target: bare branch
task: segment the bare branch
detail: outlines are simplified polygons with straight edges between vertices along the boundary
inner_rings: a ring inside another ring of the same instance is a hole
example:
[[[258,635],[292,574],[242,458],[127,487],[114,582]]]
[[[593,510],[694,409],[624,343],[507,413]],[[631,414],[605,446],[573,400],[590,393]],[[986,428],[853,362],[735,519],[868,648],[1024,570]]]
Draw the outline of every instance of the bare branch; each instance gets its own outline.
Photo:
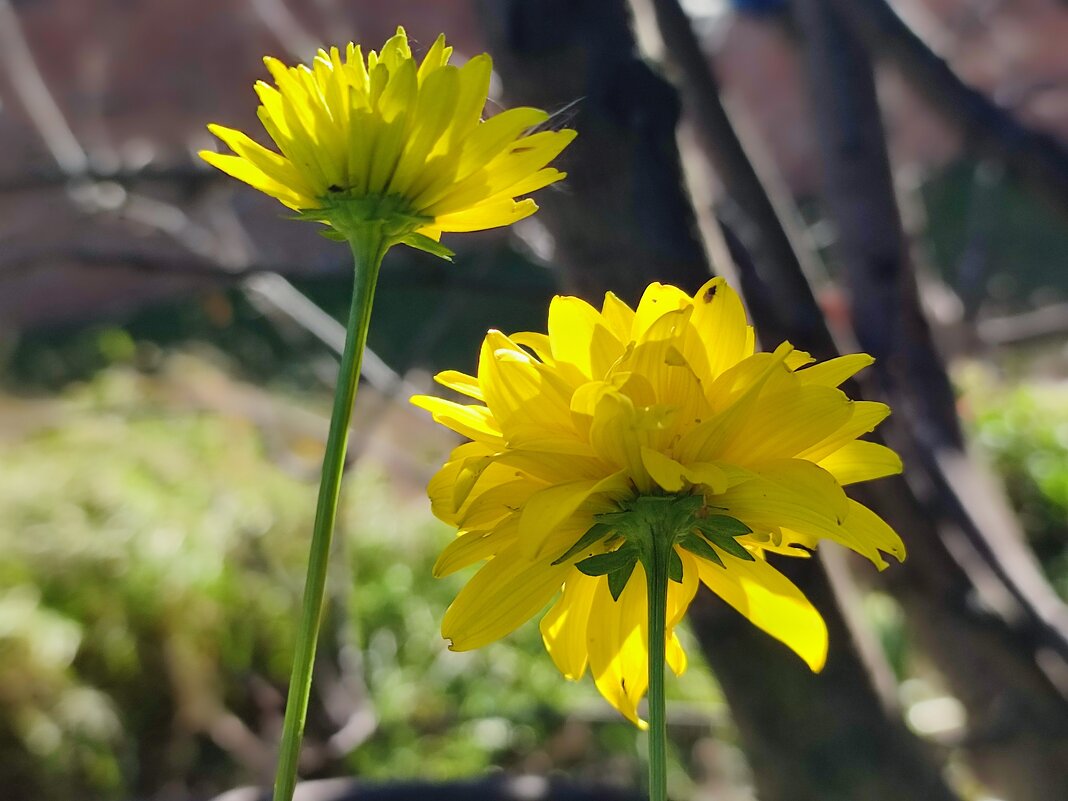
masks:
[[[87,170],[88,158],[46,85],[23,33],[19,17],[9,0],[0,0],[0,59],[19,98],[52,155],[67,177],[82,174]]]

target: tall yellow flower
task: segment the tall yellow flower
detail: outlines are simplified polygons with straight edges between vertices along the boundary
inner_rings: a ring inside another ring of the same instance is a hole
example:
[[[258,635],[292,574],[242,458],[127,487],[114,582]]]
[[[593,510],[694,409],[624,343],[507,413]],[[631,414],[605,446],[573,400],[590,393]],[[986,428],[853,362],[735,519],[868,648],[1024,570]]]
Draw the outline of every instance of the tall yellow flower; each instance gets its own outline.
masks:
[[[527,132],[548,120],[546,112],[532,108],[513,108],[482,121],[492,69],[491,57],[483,53],[458,67],[448,64],[452,50],[440,35],[420,63],[414,59],[403,27],[376,52],[363,53],[358,45],[320,50],[310,66],[288,67],[270,56],[264,60],[276,86],[260,81],[254,86],[261,102],[257,115],[281,154],[266,149],[240,131],[213,124],[208,128],[234,152],[231,156],[202,150],[201,157],[217,168],[267,194],[306,217],[327,222],[347,238],[352,224],[367,219],[390,219],[393,239],[434,252],[441,232],[479,230],[508,225],[533,213],[538,208],[532,199],[515,200],[563,178],[564,173],[547,166],[576,135],[572,130]]]
[[[337,47],[319,51],[311,66],[288,67],[272,57],[264,59],[276,85],[258,82],[259,118],[279,152],[265,148],[240,131],[213,124],[208,128],[231,149],[232,155],[202,150],[201,157],[222,171],[275,198],[303,218],[328,224],[327,236],[350,243],[355,269],[352,301],[327,443],[274,791],[275,801],[290,801],[294,790],[324,596],[327,568],[351,416],[379,270],[388,248],[403,243],[449,259],[452,253],[437,242],[443,232],[473,231],[508,225],[537,211],[533,200],[519,198],[563,178],[564,173],[547,166],[575,136],[574,130],[531,130],[548,120],[545,112],[530,108],[514,108],[482,121],[491,75],[491,58],[481,54],[459,67],[448,65],[451,50],[440,35],[421,62],[414,60],[403,28],[365,59],[359,46],[349,43],[343,56]]]
[[[441,630],[455,651],[480,647],[509,633],[558,597],[540,623],[545,646],[562,674],[577,681],[588,667],[601,694],[631,721],[639,722],[637,706],[648,687],[649,623],[643,537],[667,537],[669,583],[664,623],[667,663],[679,674],[687,659],[674,632],[701,582],[766,632],[792,648],[815,672],[823,668],[828,637],[821,615],[773,563],[778,556],[807,556],[820,540],[831,539],[886,567],[881,551],[904,558],[903,542],[879,516],[845,495],[841,486],[900,472],[899,456],[882,445],[859,440],[890,413],[885,404],[851,400],[836,387],[873,360],[862,353],[819,363],[785,342],[772,353],[754,353],[754,336],[738,296],[718,277],[691,296],[672,286],[651,284],[634,311],[609,292],[600,311],[577,298],[555,297],[549,309],[548,334],[490,332],[483,343],[476,377],[450,371],[436,376],[440,383],[477,401],[468,405],[423,395],[412,399],[437,421],[472,440],[456,448],[429,486],[434,514],[459,529],[459,536],[442,552],[434,571],[441,576],[488,559],[447,610]]]

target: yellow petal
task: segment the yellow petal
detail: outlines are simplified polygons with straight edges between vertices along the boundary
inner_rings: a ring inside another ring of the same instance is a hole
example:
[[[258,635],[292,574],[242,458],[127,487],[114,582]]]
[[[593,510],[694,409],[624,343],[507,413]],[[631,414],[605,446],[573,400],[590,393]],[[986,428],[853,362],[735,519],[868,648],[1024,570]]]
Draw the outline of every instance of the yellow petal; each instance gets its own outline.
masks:
[[[441,230],[447,232],[467,232],[485,230],[510,225],[534,214],[539,208],[531,198],[518,201],[508,198],[468,208],[454,213],[435,216],[435,225]]]
[[[868,401],[856,401],[851,404],[852,414],[843,425],[820,441],[798,454],[802,458],[817,462],[863,434],[870,432],[890,414],[890,409],[886,404]]]
[[[466,179],[456,181],[440,199],[422,208],[423,213],[439,219],[479,205],[493,205],[521,193],[517,188],[531,176],[543,168],[561,152],[575,137],[575,131],[561,130],[540,132],[511,142],[505,151]]]
[[[843,485],[861,482],[901,473],[903,468],[901,458],[891,449],[881,444],[858,440],[849,443],[819,461],[819,465],[830,473]]]
[[[227,174],[275,198],[293,210],[317,208],[319,204],[316,200],[300,195],[264,173],[248,161],[240,157],[216,153],[212,151],[200,151],[199,155],[203,160]]]
[[[757,477],[733,487],[709,500],[713,505],[726,507],[728,514],[736,517],[758,531],[784,526],[823,537],[835,537],[848,509],[846,497],[832,476],[815,465],[803,460],[792,459],[766,463],[757,469]]]
[[[418,78],[421,85],[433,73],[446,64],[451,53],[452,49],[446,45],[445,35],[441,34],[437,38],[424,57],[420,65],[418,72]]]
[[[612,333],[598,312],[586,302],[576,297],[555,296],[550,303],[548,321],[550,347],[554,360],[572,364],[590,379],[600,379],[623,353],[623,345]]]
[[[584,443],[579,443],[571,421],[570,402],[570,389],[554,372],[532,358],[515,343],[498,331],[489,331],[483,342],[478,363],[478,382],[486,399],[487,404],[505,437],[513,446],[547,440],[573,440],[575,452],[581,453],[589,450]]]
[[[646,432],[641,420],[641,416],[631,400],[620,392],[605,392],[598,399],[589,429],[589,442],[598,456],[617,469],[622,469],[634,482],[640,493],[652,489],[652,481],[645,468],[641,456],[641,449]]]
[[[449,126],[459,89],[459,70],[454,67],[442,67],[431,72],[419,88],[418,95],[411,113],[413,123],[406,133],[406,140],[402,155],[389,183],[389,192],[409,197],[411,186],[425,168],[428,157]]]
[[[472,174],[484,167],[516,140],[522,132],[545,121],[549,116],[542,110],[525,107],[517,107],[500,113],[476,126],[463,140],[461,152],[457,158],[454,180],[448,184],[427,187],[423,192],[413,198],[413,207],[420,209],[429,209],[457,190],[459,183],[470,179]],[[485,183],[484,178],[475,180]]]
[[[680,363],[678,357],[682,351],[684,338],[692,311],[690,306],[682,309],[666,312],[647,325],[636,340],[635,346],[621,362],[620,369],[630,371],[645,378],[653,388],[657,401],[677,407],[691,408],[699,398],[689,396],[695,394],[704,400],[701,388],[693,373],[684,362]]]
[[[484,401],[483,393],[476,378],[454,370],[448,370],[435,375],[435,381],[442,385],[459,393],[480,401]]]
[[[468,503],[463,506],[457,516],[457,524],[464,529],[485,529],[522,506],[534,494],[544,489],[543,483],[521,478],[486,487],[484,482],[480,482],[476,490],[471,492]]]
[[[665,658],[668,665],[676,676],[680,676],[685,672],[688,662],[685,652],[678,637],[673,631],[669,631],[667,635],[665,654]]]
[[[378,56],[378,61],[386,66],[392,72],[401,64],[410,63],[412,55],[405,30],[402,26],[398,26],[396,34],[384,44]]]
[[[802,367],[813,363],[815,360],[810,353],[803,351],[795,350],[785,359],[785,364],[790,371],[795,371]]]
[[[431,500],[432,512],[446,523],[455,524],[457,513],[468,493],[481,474],[489,465],[494,450],[478,442],[468,442],[460,445],[451,452],[448,462],[431,478],[428,487],[428,494]],[[458,484],[462,488],[457,491]]]
[[[611,292],[606,292],[601,311],[602,317],[609,329],[619,341],[625,343],[631,340],[635,313],[630,307]]]
[[[836,387],[866,367],[875,362],[874,358],[867,354],[861,353],[842,356],[808,367],[797,372],[797,376],[802,382]]]
[[[609,703],[640,728],[648,726],[638,717],[637,706],[648,686],[648,659],[647,608],[644,570],[639,562],[617,601],[613,600],[605,579],[598,579],[587,631],[587,648],[589,656],[589,666],[597,688]]]
[[[477,562],[485,560],[496,555],[515,541],[518,529],[514,518],[504,522],[487,532],[479,530],[463,532],[442,551],[433,568],[433,576],[443,577]]]
[[[679,555],[683,565],[683,582],[670,581],[668,587],[668,593],[665,624],[669,632],[680,623],[695,595],[700,584],[699,579],[698,559],[689,552],[681,549],[676,546],[675,551]],[[682,672],[678,669],[676,675]]]
[[[692,299],[683,291],[673,286],[654,282],[647,287],[636,309],[632,329],[632,337],[637,340],[658,320],[665,314],[687,308],[692,307]]]
[[[686,466],[657,451],[643,447],[641,451],[643,463],[653,480],[661,487],[669,492],[676,492],[684,488],[685,483],[706,486],[709,492],[718,493],[725,491],[728,485],[726,473],[718,466],[710,463],[698,463]]]
[[[464,140],[478,125],[488,95],[492,73],[492,59],[486,54],[481,54],[468,60],[460,69],[459,76],[460,86],[452,116],[452,123],[442,142],[444,149],[449,150],[460,145]]]
[[[772,354],[756,354],[722,374],[711,389],[711,395],[721,394],[731,398],[717,413],[684,431],[675,450],[680,460],[685,463],[718,461],[719,455],[737,436],[748,416],[754,413],[756,399],[776,372],[785,372],[783,362],[792,348],[785,342]],[[745,372],[744,380],[738,376]]]
[[[509,338],[515,343],[531,350],[543,363],[552,364],[553,361],[549,337],[545,334],[534,332],[520,332],[511,335]]]
[[[502,551],[479,570],[462,589],[446,612],[442,624],[442,636],[451,641],[450,650],[461,651],[471,650],[492,642],[513,631],[540,611],[560,589],[565,575],[574,568],[568,565],[551,566],[546,560],[529,561],[518,550],[519,542]]]
[[[789,458],[822,441],[842,427],[853,416],[852,403],[840,390],[822,386],[797,386],[794,390],[761,396],[749,414],[717,456],[720,460],[743,465],[755,464],[770,459]]]
[[[595,592],[599,579],[587,577],[574,568],[567,576],[563,593],[542,619],[540,625],[544,645],[559,670],[567,679],[578,680],[584,674],[588,660],[587,647],[587,628]]]
[[[519,535],[526,554],[530,558],[547,556],[553,560],[573,543],[566,541],[560,546],[550,538],[551,534],[563,525],[592,496],[600,493],[625,491],[628,486],[626,474],[622,471],[604,478],[549,486],[531,495],[522,508],[519,525]],[[553,553],[549,549],[555,546],[557,550]]]
[[[435,421],[468,438],[503,446],[504,442],[500,429],[489,410],[484,406],[463,405],[431,396],[413,396],[410,401],[413,405],[431,412]]]
[[[867,543],[879,550],[893,555],[899,562],[904,560],[906,553],[905,546],[895,531],[880,517],[865,506],[850,499],[848,512],[843,525],[854,540]],[[871,560],[881,569],[886,566],[884,561],[880,559]]]
[[[794,584],[764,560],[745,561],[720,551],[726,568],[698,559],[701,580],[715,593],[759,628],[786,645],[799,655],[814,672],[819,672],[825,664],[828,647],[828,637],[825,623],[819,613]]]
[[[716,276],[699,289],[694,298],[694,311],[692,323],[707,347],[710,374],[714,378],[752,354],[747,320],[744,308],[739,297],[723,278]]]
[[[263,147],[242,132],[219,125],[209,124],[208,129],[228,146],[234,153],[248,161],[263,173],[290,190],[296,195],[307,197],[314,197],[315,193],[314,189],[306,183],[300,173],[288,159]]]
[[[551,483],[564,483],[583,480],[598,479],[612,471],[605,463],[595,457],[587,457],[543,451],[526,451],[512,450],[501,453],[494,461],[502,466],[512,468],[524,475]]]

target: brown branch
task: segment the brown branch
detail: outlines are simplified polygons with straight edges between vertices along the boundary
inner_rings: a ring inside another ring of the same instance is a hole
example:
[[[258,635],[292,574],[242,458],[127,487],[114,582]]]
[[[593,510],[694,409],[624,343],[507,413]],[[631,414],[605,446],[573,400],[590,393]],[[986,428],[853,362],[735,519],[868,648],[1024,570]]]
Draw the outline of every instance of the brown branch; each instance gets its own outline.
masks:
[[[886,0],[830,0],[848,27],[870,50],[883,56],[893,63],[915,88],[929,100],[932,108],[963,132],[967,145],[980,155],[1004,164],[1008,172],[1035,189],[1068,216],[1068,147],[1056,137],[1027,127],[980,92],[965,84],[944,59],[937,55],[899,16]]]
[[[91,165],[74,175],[54,167],[43,167],[30,168],[20,173],[0,175],[0,194],[9,194],[51,188],[60,188],[81,182],[111,182],[126,186],[142,183],[155,183],[176,184],[194,191],[206,186],[220,184],[232,180],[216,169],[191,163],[164,165],[150,164],[138,167],[122,166],[112,169],[101,169]]]
[[[689,20],[677,0],[650,0],[664,45],[668,68],[677,73],[687,115],[692,118],[697,139],[724,188],[726,197],[718,212],[747,255],[753,269],[741,270],[742,287],[748,303],[770,305],[761,328],[764,338],[778,342],[787,338],[821,358],[828,358],[836,349],[815,302],[808,280],[814,271],[807,253],[796,244],[800,236],[791,229],[797,216],[789,197],[769,191],[769,165],[764,165],[763,176],[737,133],[721,98],[716,79]]]
[[[900,410],[887,427],[887,435],[903,454],[914,492],[895,479],[861,491],[907,536],[911,558],[907,569],[890,577],[896,595],[906,607],[910,624],[969,711],[970,733],[968,752],[977,773],[1015,801],[1060,797],[1068,794],[1068,687],[1058,681],[1057,671],[1068,671],[1068,647],[1064,610],[1042,577],[991,485],[975,493],[980,477],[964,453],[951,388],[922,315],[895,198],[871,66],[866,53],[837,12],[837,0],[793,0],[804,38],[826,184],[824,194],[828,212],[839,234],[839,255],[853,288],[853,325],[863,347],[881,358],[874,370],[882,393]]]

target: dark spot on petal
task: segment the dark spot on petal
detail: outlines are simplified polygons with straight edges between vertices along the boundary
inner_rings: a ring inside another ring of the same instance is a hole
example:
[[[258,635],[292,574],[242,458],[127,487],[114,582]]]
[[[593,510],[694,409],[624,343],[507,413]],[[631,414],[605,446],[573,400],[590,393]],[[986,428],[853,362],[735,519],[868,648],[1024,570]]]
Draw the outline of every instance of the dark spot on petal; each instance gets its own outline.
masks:
[[[341,187],[335,184],[333,184],[328,187],[328,192],[336,193],[342,191]]]
[[[706,303],[710,303],[715,296],[719,285],[711,285],[706,291],[703,296],[703,301]]]
[[[621,688],[625,693],[626,691],[626,679],[622,678],[620,682],[621,686]]]
[[[516,154],[528,152],[532,151],[534,148],[530,146],[517,146],[512,148],[511,153]]]

